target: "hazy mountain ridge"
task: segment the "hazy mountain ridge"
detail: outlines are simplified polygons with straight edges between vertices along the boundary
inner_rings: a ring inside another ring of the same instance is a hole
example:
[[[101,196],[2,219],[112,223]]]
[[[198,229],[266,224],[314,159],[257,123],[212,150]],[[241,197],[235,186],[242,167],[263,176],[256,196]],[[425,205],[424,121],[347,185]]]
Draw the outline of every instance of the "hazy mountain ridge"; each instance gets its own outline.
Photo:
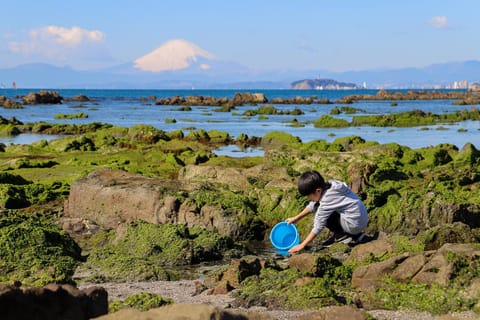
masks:
[[[225,89],[249,89],[253,88],[288,89],[291,83],[303,79],[322,78],[372,88],[412,88],[431,87],[437,85],[450,85],[455,81],[467,81],[471,83],[480,81],[480,60],[434,64],[421,68],[382,69],[357,71],[335,72],[324,70],[280,70],[262,71],[254,70],[238,63],[217,59],[214,54],[184,40],[171,40],[151,52],[132,61],[107,68],[91,71],[79,71],[67,66],[60,67],[43,63],[24,64],[11,68],[0,69],[0,87],[10,87],[14,80],[19,88],[94,88],[131,89],[142,88],[189,89],[193,88],[202,89],[220,88]],[[313,89],[323,85],[310,84]]]

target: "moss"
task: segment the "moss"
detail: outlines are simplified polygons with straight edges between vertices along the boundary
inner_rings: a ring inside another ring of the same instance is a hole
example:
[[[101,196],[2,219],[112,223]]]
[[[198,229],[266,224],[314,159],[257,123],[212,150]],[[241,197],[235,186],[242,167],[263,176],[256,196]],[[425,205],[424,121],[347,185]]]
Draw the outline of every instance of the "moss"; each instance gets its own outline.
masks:
[[[31,183],[32,182],[25,179],[21,176],[19,175],[13,174],[6,172],[0,172],[0,183],[2,184],[6,184],[23,185]]]
[[[178,122],[175,120],[177,119],[171,118],[166,118],[165,121],[165,123],[169,124]]]
[[[14,136],[20,134],[21,132],[17,126],[12,124],[8,124],[4,125],[0,125],[0,136]]]
[[[323,278],[313,277],[315,278],[304,278],[299,271],[292,269],[287,269],[282,271],[266,268],[261,270],[260,276],[251,276],[241,283],[240,287],[235,294],[236,300],[242,307],[260,306],[264,306],[268,308],[300,310],[305,309],[315,309],[331,305],[342,304],[338,299],[338,294],[341,291],[336,291],[340,283],[343,285],[349,280],[337,278],[335,279],[326,274]],[[341,272],[334,274],[340,276]]]
[[[268,133],[264,135],[262,139],[261,144],[262,147],[267,149],[272,148],[277,148],[282,146],[283,145],[297,145],[302,141],[297,137],[287,133],[275,131]]]
[[[317,128],[340,128],[347,127],[349,126],[349,122],[347,120],[335,118],[331,117],[327,115],[322,115],[320,118],[314,121],[314,127]]]
[[[208,136],[210,137],[210,141],[213,143],[217,143],[226,144],[230,143],[232,140],[232,139],[229,134],[229,133],[215,130],[212,130],[208,131]]]
[[[51,282],[60,283],[73,283],[72,276],[75,269],[81,261],[80,249],[72,239],[55,225],[41,218],[22,216],[0,217],[0,254],[1,258],[0,263],[0,282],[8,282],[19,279],[23,284],[32,285],[44,285]]]
[[[113,301],[109,303],[109,313],[115,312],[123,308],[132,308],[143,311],[146,311],[150,309],[156,308],[173,303],[173,300],[164,298],[159,295],[147,292],[141,292],[136,294],[128,296],[124,301]]]
[[[463,110],[452,113],[442,114],[435,114],[428,112],[424,112],[420,110],[414,110],[396,114],[373,115],[365,116],[356,116],[352,118],[351,126],[360,126],[364,125],[384,127],[390,126],[397,127],[409,127],[431,125],[442,123],[453,123],[468,120],[476,120],[480,119],[480,113],[478,109],[473,108],[469,111],[467,110]]]
[[[461,296],[456,289],[443,288],[438,285],[433,285],[429,286],[420,284],[400,283],[387,279],[382,287],[374,291],[373,297],[363,297],[367,299],[371,308],[379,308],[393,310],[410,309],[408,310],[426,311],[438,315],[469,310],[474,306],[476,299],[469,299]]]
[[[128,136],[131,140],[145,143],[149,144],[153,144],[161,140],[168,140],[170,139],[165,132],[154,127],[149,125],[136,125],[128,128]]]
[[[69,185],[61,182],[53,182],[49,183],[32,183],[20,185],[4,184],[0,184],[0,208],[15,209],[24,208],[34,204],[44,204],[64,196],[68,195]]]
[[[78,112],[80,113],[72,114],[57,114],[53,117],[56,119],[75,119],[88,118],[88,115],[82,112]]]
[[[138,221],[128,225],[120,238],[116,239],[114,243],[110,243],[102,247],[93,249],[88,257],[87,265],[100,271],[107,280],[120,280],[124,281],[141,280],[168,280],[175,276],[175,272],[169,271],[165,268],[169,266],[187,265],[221,259],[224,252],[234,246],[229,238],[203,229],[195,228],[190,229],[183,225],[175,225],[169,224],[159,225]]]
[[[341,144],[334,143],[330,143],[324,140],[314,140],[303,144],[301,147],[302,150],[312,152],[322,151],[331,152],[340,152],[345,151],[345,147]]]
[[[66,145],[64,151],[73,151],[71,150],[80,151],[95,151],[96,149],[95,145],[92,139],[89,138],[85,136],[84,136],[79,140],[74,140]]]

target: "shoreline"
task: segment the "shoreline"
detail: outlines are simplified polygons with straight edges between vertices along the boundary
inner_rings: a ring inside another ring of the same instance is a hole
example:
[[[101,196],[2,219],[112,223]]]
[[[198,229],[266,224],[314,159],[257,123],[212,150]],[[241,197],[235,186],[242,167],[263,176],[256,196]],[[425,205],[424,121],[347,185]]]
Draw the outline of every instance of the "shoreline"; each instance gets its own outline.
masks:
[[[196,287],[195,283],[199,280],[178,280],[176,281],[129,282],[115,283],[104,283],[100,284],[86,283],[79,285],[79,289],[83,289],[94,286],[104,287],[107,291],[109,296],[109,301],[124,300],[130,295],[142,292],[147,292],[157,294],[165,298],[170,298],[176,303],[199,304],[206,304],[222,308],[240,312],[254,312],[269,315],[275,319],[282,320],[293,320],[299,316],[308,314],[317,310],[270,310],[264,307],[240,308],[236,308],[231,305],[235,299],[232,295],[232,292],[226,294],[208,295],[205,291],[195,295]],[[377,320],[435,320],[444,319],[473,320],[478,319],[478,315],[470,311],[436,316],[424,311],[400,310],[395,311],[389,310],[378,309],[365,311]]]

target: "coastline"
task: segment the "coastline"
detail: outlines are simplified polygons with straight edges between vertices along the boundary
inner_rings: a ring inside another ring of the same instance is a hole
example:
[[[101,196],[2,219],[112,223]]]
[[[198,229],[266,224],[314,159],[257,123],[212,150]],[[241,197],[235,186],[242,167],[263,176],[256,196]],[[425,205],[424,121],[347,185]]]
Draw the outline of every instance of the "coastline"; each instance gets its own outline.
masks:
[[[206,304],[230,310],[241,312],[254,312],[269,315],[275,319],[282,320],[293,320],[299,316],[308,314],[316,310],[273,310],[258,306],[247,309],[231,307],[234,300],[232,293],[224,294],[209,295],[205,291],[199,294],[195,294],[196,290],[196,280],[179,280],[177,281],[128,282],[122,283],[104,283],[100,284],[86,283],[79,286],[79,289],[83,289],[93,286],[100,286],[105,288],[109,295],[109,300],[114,301],[119,300],[123,300],[130,295],[142,292],[147,292],[160,295],[165,298],[173,299],[174,303],[201,304]],[[366,312],[377,320],[442,320],[473,320],[478,319],[478,315],[470,311],[438,316],[433,315],[427,312],[407,310],[394,311],[390,310],[368,310]]]

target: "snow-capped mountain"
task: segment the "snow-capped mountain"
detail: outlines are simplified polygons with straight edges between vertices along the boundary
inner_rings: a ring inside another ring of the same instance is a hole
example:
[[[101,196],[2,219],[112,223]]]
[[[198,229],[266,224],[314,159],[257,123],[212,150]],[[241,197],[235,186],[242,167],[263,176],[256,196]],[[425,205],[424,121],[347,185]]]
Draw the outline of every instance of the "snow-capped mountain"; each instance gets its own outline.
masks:
[[[134,67],[143,71],[155,72],[172,71],[184,69],[196,65],[201,70],[208,70],[212,67],[208,62],[215,59],[213,54],[212,54],[192,43],[179,39],[168,41],[153,51],[135,60],[134,61]]]

